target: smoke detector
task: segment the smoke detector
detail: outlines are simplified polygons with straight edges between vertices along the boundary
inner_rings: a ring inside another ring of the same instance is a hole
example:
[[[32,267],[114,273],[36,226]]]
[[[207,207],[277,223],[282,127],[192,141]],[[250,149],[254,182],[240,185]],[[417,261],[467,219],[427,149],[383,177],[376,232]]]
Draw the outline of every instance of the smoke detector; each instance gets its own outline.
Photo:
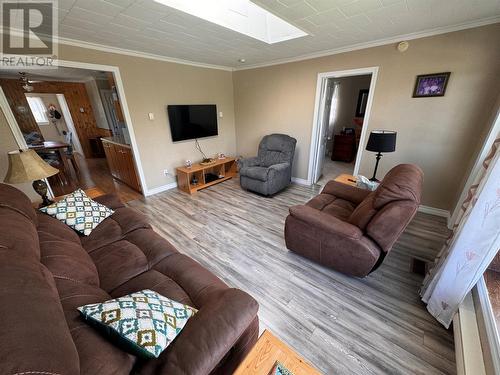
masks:
[[[405,41],[401,41],[397,46],[398,51],[401,52],[405,52],[409,47],[409,42]]]

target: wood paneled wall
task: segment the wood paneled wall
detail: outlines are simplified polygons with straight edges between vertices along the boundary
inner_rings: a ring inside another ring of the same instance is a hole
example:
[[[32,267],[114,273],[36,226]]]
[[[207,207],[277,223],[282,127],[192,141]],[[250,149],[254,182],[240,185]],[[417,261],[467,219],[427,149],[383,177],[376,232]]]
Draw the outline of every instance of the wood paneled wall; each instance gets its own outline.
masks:
[[[0,84],[8,101],[12,111],[23,134],[28,134],[33,132],[37,132],[43,141],[43,136],[33,116],[26,99],[24,90],[22,87],[21,81],[17,79],[0,79]]]
[[[109,130],[98,128],[93,111],[84,83],[74,82],[54,82],[45,82],[33,83],[34,93],[41,93],[64,94],[66,100],[84,153],[87,158],[92,157],[89,138],[107,136],[111,135]],[[1,79],[0,82],[22,132],[27,133],[34,131],[40,132],[35,120],[30,110],[25,96],[25,92],[22,87],[19,80],[13,79]],[[23,106],[28,110],[23,112],[19,110],[19,106]]]

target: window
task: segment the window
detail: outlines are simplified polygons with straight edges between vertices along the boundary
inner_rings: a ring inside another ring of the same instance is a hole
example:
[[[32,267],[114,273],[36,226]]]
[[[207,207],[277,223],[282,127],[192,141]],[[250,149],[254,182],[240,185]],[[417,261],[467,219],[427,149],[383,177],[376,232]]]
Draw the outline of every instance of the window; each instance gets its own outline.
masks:
[[[216,24],[269,44],[276,43],[301,37],[308,35],[308,34],[263,8],[249,0],[155,0],[156,2],[180,11]]]
[[[27,100],[32,113],[38,125],[48,125],[49,121],[47,115],[47,111],[43,102],[41,98],[39,97],[27,97]]]

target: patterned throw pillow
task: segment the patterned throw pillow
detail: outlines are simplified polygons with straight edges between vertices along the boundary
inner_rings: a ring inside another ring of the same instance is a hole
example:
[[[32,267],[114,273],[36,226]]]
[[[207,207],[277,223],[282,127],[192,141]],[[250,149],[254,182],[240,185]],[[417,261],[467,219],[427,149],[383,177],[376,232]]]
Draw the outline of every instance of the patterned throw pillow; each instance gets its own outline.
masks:
[[[111,338],[116,340],[126,348],[138,355],[147,358],[157,358],[160,354],[175,338],[181,331],[190,317],[198,311],[191,307],[172,300],[148,289],[101,303],[82,306],[78,308],[83,317],[92,324],[105,331]]]
[[[61,221],[75,230],[87,236],[105,219],[114,213],[114,211],[88,197],[83,190],[79,189],[68,195],[63,199],[48,206],[40,208],[41,211]]]

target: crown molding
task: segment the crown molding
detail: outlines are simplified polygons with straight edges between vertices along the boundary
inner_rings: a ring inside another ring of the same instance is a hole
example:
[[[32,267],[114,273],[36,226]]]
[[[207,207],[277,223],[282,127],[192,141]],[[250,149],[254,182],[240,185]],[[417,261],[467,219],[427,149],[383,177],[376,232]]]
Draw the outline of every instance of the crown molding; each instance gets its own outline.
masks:
[[[155,60],[217,70],[230,71],[237,71],[253,69],[282,64],[302,61],[322,57],[390,44],[399,42],[405,40],[411,40],[468,29],[494,24],[500,22],[500,16],[494,16],[478,20],[449,26],[431,29],[413,33],[399,35],[395,36],[333,49],[329,49],[293,57],[274,60],[267,62],[235,67],[205,63],[188,60],[122,48],[96,43],[61,37],[55,38],[58,44],[68,45],[77,47],[130,56]]]
[[[58,44],[68,45],[83,48],[124,55],[155,60],[192,66],[204,68],[228,71],[232,71],[235,69],[227,66],[210,64],[199,62],[159,55],[150,53],[131,50],[95,43],[82,41],[68,38],[58,37],[56,40]]]
[[[386,45],[400,42],[406,40],[411,40],[464,30],[488,25],[498,23],[500,22],[500,16],[496,16],[470,22],[458,24],[450,26],[436,28],[428,30],[385,38],[369,42],[365,42],[343,47],[316,52],[289,58],[285,58],[272,61],[265,63],[260,63],[239,67],[233,68],[233,71],[238,71],[261,68],[271,66],[307,60],[317,58],[364,49]]]

